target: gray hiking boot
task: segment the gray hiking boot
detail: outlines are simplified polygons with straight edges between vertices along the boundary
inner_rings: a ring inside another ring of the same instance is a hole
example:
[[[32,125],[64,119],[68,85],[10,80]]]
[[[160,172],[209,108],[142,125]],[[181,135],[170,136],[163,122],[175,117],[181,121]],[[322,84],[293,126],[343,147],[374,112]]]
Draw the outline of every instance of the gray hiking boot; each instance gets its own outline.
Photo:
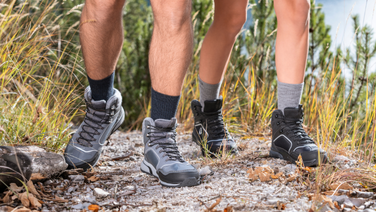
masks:
[[[146,118],[143,122],[142,130],[143,140],[145,146],[144,153],[144,159],[141,165],[141,171],[158,178],[163,186],[176,187],[195,186],[199,184],[199,173],[195,168],[183,159],[176,144],[176,121],[175,117],[170,120],[160,119],[154,120],[150,118]]]
[[[116,89],[114,89],[114,94],[107,102],[104,100],[96,101],[91,99],[91,90],[88,86],[85,91],[85,101],[87,106],[86,115],[82,123],[74,134],[65,150],[64,156],[68,165],[68,169],[78,168],[82,168],[85,170],[96,165],[102,151],[102,147],[106,144],[106,141],[112,133],[116,131],[124,121],[124,110],[121,105],[122,99],[120,92]]]

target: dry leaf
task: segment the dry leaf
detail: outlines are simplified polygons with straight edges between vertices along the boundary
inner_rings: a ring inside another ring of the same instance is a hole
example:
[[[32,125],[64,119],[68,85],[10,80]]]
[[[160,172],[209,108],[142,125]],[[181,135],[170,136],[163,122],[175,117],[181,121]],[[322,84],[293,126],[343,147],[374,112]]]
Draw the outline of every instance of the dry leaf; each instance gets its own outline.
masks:
[[[35,208],[39,208],[42,207],[41,203],[39,203],[38,199],[36,197],[35,198],[33,194],[29,193],[29,199],[31,206]]]
[[[31,210],[27,208],[24,207],[19,209],[13,210],[13,212],[31,212]]]
[[[334,203],[334,206],[339,210],[341,210],[341,208],[336,200]]]
[[[325,205],[325,203],[329,204],[330,208],[333,209],[335,208],[334,203],[333,204],[332,199],[324,195],[321,195],[322,198],[324,202]]]
[[[293,175],[289,175],[291,176],[285,180],[288,182],[290,182],[296,179],[297,177],[297,175],[296,174],[291,174]]]
[[[209,208],[208,207],[206,211],[210,212],[211,211],[221,202],[221,197],[219,197],[214,204],[212,204]]]
[[[286,205],[284,203],[278,202],[277,204],[278,210],[285,210],[286,209]]]
[[[330,187],[332,190],[342,189],[345,190],[351,190],[354,188],[351,185],[345,182],[344,183],[338,182],[331,184]]]
[[[261,172],[263,173],[259,173],[259,177],[261,182],[267,182],[271,180],[270,175],[270,173],[266,172]]]
[[[36,196],[37,196],[38,198],[39,194],[36,189],[32,181],[30,179],[27,183],[27,185],[29,192],[30,192]]]
[[[304,167],[304,170],[309,171],[307,172],[312,173],[314,170],[314,168],[310,167]]]
[[[13,193],[9,191],[9,193],[8,191],[2,201],[5,203],[10,203],[11,201],[10,195]]]
[[[24,187],[19,187],[14,183],[10,183],[10,190],[14,192],[20,192],[23,188]]]
[[[52,201],[59,202],[63,202],[61,203],[68,202],[68,200],[66,200],[57,196],[58,195],[55,195],[55,199]]]
[[[88,181],[93,182],[95,182],[99,180],[99,178],[95,176],[91,176],[93,177],[88,178]]]
[[[23,206],[28,207],[30,206],[30,203],[27,192],[26,192],[19,194],[19,195],[18,199],[20,200],[23,205]]]
[[[89,207],[88,205],[88,210],[95,212],[98,212],[100,208],[99,207],[98,205],[90,205]]]
[[[6,206],[6,210],[4,211],[11,212],[15,211],[15,209],[9,206]]]
[[[283,176],[283,173],[281,172],[277,173],[279,174],[273,175],[275,174],[271,175],[272,180],[273,179],[277,179]]]
[[[248,179],[249,177],[250,181],[254,181],[258,179],[258,174],[251,168],[246,172],[249,173]]]
[[[225,212],[234,212],[234,210],[232,206],[229,206],[225,208],[224,211]]]
[[[47,178],[43,175],[39,173],[32,173],[30,179],[30,180],[35,181],[40,181],[45,179]]]

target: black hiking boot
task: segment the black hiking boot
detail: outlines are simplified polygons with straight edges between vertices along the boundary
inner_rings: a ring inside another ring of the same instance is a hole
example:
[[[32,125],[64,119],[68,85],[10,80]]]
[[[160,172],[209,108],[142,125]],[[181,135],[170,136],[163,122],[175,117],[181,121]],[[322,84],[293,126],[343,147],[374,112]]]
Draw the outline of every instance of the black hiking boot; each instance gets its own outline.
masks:
[[[327,155],[325,151],[318,148],[314,141],[309,137],[305,131],[302,126],[303,120],[303,112],[302,105],[298,105],[300,106],[296,108],[290,107],[284,109],[284,113],[280,110],[273,111],[272,116],[272,144],[269,156],[282,159],[295,163],[298,159],[299,155],[301,155],[304,165],[309,167],[316,166],[323,162],[327,162]]]
[[[209,156],[216,156],[220,153],[224,151],[226,153],[237,154],[238,152],[236,144],[234,140],[229,133],[225,126],[223,122],[222,109],[223,100],[222,98],[210,101],[205,101],[204,106],[204,111],[202,111],[202,107],[200,102],[194,99],[191,103],[191,107],[194,117],[195,123],[192,135],[192,140],[199,145],[200,145],[203,155],[209,154]]]

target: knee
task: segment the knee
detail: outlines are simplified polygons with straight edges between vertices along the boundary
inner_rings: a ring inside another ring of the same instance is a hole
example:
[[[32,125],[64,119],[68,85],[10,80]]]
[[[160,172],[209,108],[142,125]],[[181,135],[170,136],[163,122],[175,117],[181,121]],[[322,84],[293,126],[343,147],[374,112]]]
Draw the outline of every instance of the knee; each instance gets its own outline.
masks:
[[[151,1],[154,17],[154,29],[155,29],[172,34],[178,33],[182,30],[187,28],[191,26],[191,0],[164,0],[162,1]]]
[[[219,27],[228,34],[233,37],[237,35],[241,30],[243,26],[246,21],[247,17],[246,12],[242,13],[238,12],[234,12],[234,13],[229,14],[224,17],[222,17],[218,20],[214,19],[213,26],[214,27]]]
[[[310,8],[311,8],[309,0],[276,0],[275,3],[279,8],[280,6],[280,11],[277,12],[277,8],[276,8],[278,23],[294,24],[295,25],[300,26],[305,25],[303,26],[308,26],[309,20]],[[286,4],[283,7],[282,4]]]
[[[93,14],[97,16],[107,17],[111,17],[115,14],[121,13],[125,4],[125,0],[104,0],[106,1],[100,0],[86,0],[85,5],[85,9],[91,14]]]

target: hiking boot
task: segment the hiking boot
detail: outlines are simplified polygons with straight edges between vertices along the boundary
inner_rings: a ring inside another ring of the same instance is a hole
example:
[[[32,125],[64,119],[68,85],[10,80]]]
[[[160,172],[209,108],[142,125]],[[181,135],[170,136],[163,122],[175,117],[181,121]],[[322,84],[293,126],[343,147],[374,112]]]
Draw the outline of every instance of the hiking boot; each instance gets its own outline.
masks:
[[[194,99],[191,103],[191,107],[194,118],[195,123],[192,135],[192,140],[199,145],[200,145],[203,155],[209,154],[211,156],[215,156],[224,151],[227,153],[235,154],[239,153],[238,152],[236,144],[234,140],[229,133],[225,126],[223,122],[222,109],[223,100],[222,98],[214,100],[208,100],[204,102],[204,111],[202,111],[202,106],[200,102]]]
[[[327,155],[325,151],[318,148],[314,141],[309,137],[305,131],[302,126],[303,120],[303,112],[302,105],[299,105],[299,107],[289,107],[284,109],[284,113],[280,110],[273,111],[272,116],[272,144],[269,156],[282,159],[295,163],[298,159],[299,155],[301,155],[304,166],[317,166],[322,162],[327,162]]]
[[[195,168],[183,159],[178,149],[176,142],[176,127],[177,125],[175,117],[170,120],[160,119],[154,120],[150,118],[146,118],[143,122],[142,129],[143,140],[145,148],[144,151],[144,159],[141,165],[141,171],[158,178],[163,186],[172,187],[176,187],[195,186],[199,184],[199,173]]]
[[[64,156],[68,165],[68,169],[82,168],[85,170],[96,165],[102,151],[102,147],[107,143],[106,141],[112,133],[116,131],[124,121],[124,110],[121,105],[122,99],[120,92],[116,89],[114,89],[114,94],[108,101],[102,100],[96,101],[92,99],[90,86],[85,89],[85,101],[87,106],[86,113],[84,120],[72,137],[65,150]]]

